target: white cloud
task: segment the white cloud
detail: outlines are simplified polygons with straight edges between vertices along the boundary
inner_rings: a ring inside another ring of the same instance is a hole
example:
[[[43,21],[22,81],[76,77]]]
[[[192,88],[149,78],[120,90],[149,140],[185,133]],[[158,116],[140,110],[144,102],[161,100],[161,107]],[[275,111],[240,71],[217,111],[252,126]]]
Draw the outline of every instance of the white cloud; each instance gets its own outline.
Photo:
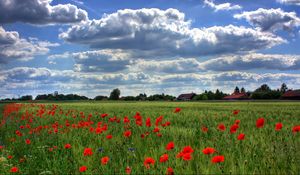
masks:
[[[49,51],[49,47],[55,47],[60,45],[57,43],[51,43],[47,41],[39,41],[39,40],[35,38],[31,38],[27,39],[20,38],[18,32],[14,31],[5,31],[3,27],[0,26],[0,64],[2,63],[6,63],[13,60],[21,60],[26,61],[32,59],[34,56],[47,54]]]
[[[51,4],[52,0],[0,0],[0,23],[8,23],[21,22],[40,25],[49,24],[56,24],[75,23],[86,20],[88,19],[88,15],[86,11],[79,9],[74,5],[68,4],[60,4],[52,6]]]
[[[281,8],[275,9],[266,9],[260,8],[254,11],[242,12],[244,13],[234,15],[234,18],[240,19],[244,18],[252,25],[259,28],[260,30],[264,31],[268,31],[285,30],[292,31],[294,27],[299,27],[300,25],[300,19],[295,12],[286,12],[280,9]]]
[[[243,8],[239,5],[233,5],[230,3],[215,4],[213,0],[204,0],[204,2],[203,0],[204,4],[212,8],[217,12],[217,11],[221,11],[226,10],[224,11],[234,10],[238,10]]]
[[[240,27],[231,25],[227,26],[217,26],[206,28],[191,28],[191,21],[187,21],[184,14],[175,9],[159,10],[161,9],[144,9],[134,10],[126,9],[124,10],[119,10],[115,13],[104,15],[101,19],[97,20],[87,21],[73,26],[58,36],[68,42],[87,45],[92,48],[105,49],[120,49],[131,50],[140,52],[147,52],[151,51],[153,53],[152,57],[159,56],[182,56],[186,57],[204,55],[250,51],[268,48],[287,42],[280,37],[270,33],[258,31],[250,28]]]
[[[283,4],[292,5],[299,5],[300,7],[300,0],[278,0],[276,1]]]

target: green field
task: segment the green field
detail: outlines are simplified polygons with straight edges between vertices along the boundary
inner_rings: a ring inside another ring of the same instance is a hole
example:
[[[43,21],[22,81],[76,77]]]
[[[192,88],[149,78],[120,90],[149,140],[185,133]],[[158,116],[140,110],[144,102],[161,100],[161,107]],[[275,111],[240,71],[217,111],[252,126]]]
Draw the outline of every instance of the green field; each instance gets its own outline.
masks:
[[[171,167],[176,174],[300,174],[300,132],[292,132],[293,127],[300,125],[300,102],[294,102],[74,102],[72,103],[43,103],[44,107],[36,103],[32,104],[24,104],[17,113],[13,112],[5,117],[1,111],[1,120],[5,120],[5,124],[0,127],[0,174],[9,174],[12,167],[17,167],[20,174],[80,174],[79,167],[87,166],[86,174],[125,174],[128,166],[132,174],[167,174],[167,168]],[[191,146],[194,151],[190,155],[192,160],[183,160],[183,158],[177,158],[178,153],[186,146]],[[156,162],[148,168],[143,164],[146,157],[152,157]],[[206,155],[201,151],[208,146],[213,148],[217,151],[211,155]],[[158,124],[159,132],[153,132],[155,125],[155,121],[159,116],[163,116],[162,122]],[[224,156],[224,162],[212,163],[212,158],[218,155]],[[136,125],[135,112],[139,112],[142,119],[142,126]],[[256,122],[258,118],[265,118],[264,127],[256,128]],[[237,120],[241,120],[235,133],[230,133],[230,128]],[[98,122],[102,122],[100,128],[107,124],[107,130],[103,130],[97,134],[96,130]],[[84,148],[92,148],[93,154],[89,156],[84,156]],[[166,150],[166,145],[173,140],[175,146],[173,150]],[[164,154],[168,154],[168,161],[160,163],[160,157]],[[283,123],[282,130],[275,131],[275,123]],[[220,131],[217,126],[222,122],[226,127],[226,131]],[[110,158],[106,165],[101,164],[101,158],[106,157]],[[145,122],[147,117],[151,118],[151,127],[146,127]],[[124,116],[128,116],[130,120],[130,125],[123,122]],[[238,140],[237,136],[242,133],[246,134],[244,140]],[[131,131],[131,137],[123,136],[124,131]],[[176,107],[182,108],[180,112],[174,113]],[[233,115],[233,110],[241,110],[237,115]],[[171,122],[169,126],[164,127],[160,124]],[[65,148],[65,144],[71,144],[70,150]],[[107,117],[101,118],[102,113],[108,113]],[[30,139],[31,144],[26,144],[25,139]],[[0,104],[0,110],[4,110],[4,104]],[[146,132],[150,132],[148,136],[141,138]],[[112,135],[112,139],[107,139],[106,135]],[[15,133],[18,129],[22,136]],[[115,120],[108,120],[116,115]],[[207,132],[202,128],[208,128]],[[57,105],[55,109],[52,104]],[[54,110],[55,114],[51,115]]]

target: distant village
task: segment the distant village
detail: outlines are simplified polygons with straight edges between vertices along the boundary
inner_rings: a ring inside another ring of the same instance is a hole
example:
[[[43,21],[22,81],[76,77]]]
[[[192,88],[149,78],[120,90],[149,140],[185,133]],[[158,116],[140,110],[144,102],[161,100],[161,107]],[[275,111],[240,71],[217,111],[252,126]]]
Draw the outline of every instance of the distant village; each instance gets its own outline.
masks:
[[[16,98],[11,98],[1,99],[1,101],[43,101],[56,101],[79,100],[92,100],[96,101],[109,100],[137,101],[193,101],[216,100],[232,101],[237,100],[300,100],[300,89],[295,90],[289,89],[285,83],[283,83],[280,88],[273,90],[266,84],[261,85],[261,86],[252,92],[248,91],[243,87],[241,89],[236,86],[231,94],[224,93],[218,89],[215,92],[211,91],[205,91],[201,94],[191,93],[187,93],[181,94],[177,97],[171,95],[161,94],[156,94],[148,96],[144,93],[142,93],[137,96],[120,96],[122,92],[118,89],[111,90],[110,96],[105,96],[101,95],[97,96],[92,99],[85,96],[81,96],[76,94],[71,94],[63,95],[65,94],[60,94],[56,91],[52,94],[48,94],[38,95],[33,99],[32,95],[27,95]]]

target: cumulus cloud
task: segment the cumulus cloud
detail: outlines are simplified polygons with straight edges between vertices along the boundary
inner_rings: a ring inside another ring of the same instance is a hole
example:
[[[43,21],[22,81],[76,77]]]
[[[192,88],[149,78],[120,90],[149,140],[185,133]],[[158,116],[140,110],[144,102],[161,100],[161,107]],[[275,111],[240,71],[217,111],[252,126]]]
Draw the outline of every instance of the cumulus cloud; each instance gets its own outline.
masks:
[[[71,53],[67,52],[62,54],[52,55],[47,58],[53,63],[53,60],[67,58],[74,59],[75,63],[74,65],[74,69],[75,71],[84,72],[115,72],[120,71],[126,69],[132,60],[130,60],[130,53],[117,49],[111,50],[107,49],[105,50],[87,51],[83,52]]]
[[[88,19],[88,15],[86,11],[79,9],[74,5],[68,4],[60,4],[52,6],[51,4],[52,0],[0,0],[0,23],[8,23],[21,22],[40,25],[49,24],[56,24],[75,23],[86,20]]]
[[[230,3],[215,4],[213,0],[204,0],[204,2],[203,0],[204,4],[212,8],[216,11],[220,11],[225,10],[225,11],[234,10],[238,10],[243,8],[239,5],[233,5]]]
[[[49,47],[55,47],[60,45],[57,43],[51,43],[47,41],[39,41],[39,40],[35,38],[31,38],[27,39],[20,38],[19,33],[15,31],[5,31],[5,29],[4,28],[0,26],[0,64],[6,63],[13,60],[23,60],[25,61],[31,59],[36,55],[43,55],[49,52]]]
[[[300,7],[300,0],[278,0],[276,1],[283,4],[292,5],[299,5]]]
[[[294,29],[292,28],[299,27],[300,25],[300,19],[295,12],[286,12],[280,9],[281,8],[275,9],[267,9],[259,8],[258,10],[252,11],[242,12],[244,13],[234,15],[234,18],[240,19],[244,18],[245,19],[252,25],[257,27],[262,31],[269,31],[286,30],[290,31]]]
[[[289,70],[300,70],[300,55],[291,55],[273,54],[269,54],[249,53],[251,54],[243,55],[228,55],[213,59],[200,63],[200,69],[206,71],[206,70],[221,71],[247,70],[254,69],[265,69],[282,70],[280,71]]]
[[[158,55],[177,56],[194,56],[214,54],[238,52],[248,51],[269,48],[287,41],[280,37],[270,33],[258,31],[250,28],[240,27],[231,25],[227,26],[217,26],[206,28],[191,28],[191,21],[185,19],[185,15],[177,10],[173,9],[162,10],[154,9],[148,9],[130,10],[132,9],[119,10],[113,14],[104,15],[101,19],[88,21],[72,26],[66,31],[60,34],[59,37],[70,43],[75,43],[87,45],[92,48],[109,49],[116,49],[135,50],[139,52],[144,52],[153,51],[151,52]],[[157,56],[152,54],[152,57]]]

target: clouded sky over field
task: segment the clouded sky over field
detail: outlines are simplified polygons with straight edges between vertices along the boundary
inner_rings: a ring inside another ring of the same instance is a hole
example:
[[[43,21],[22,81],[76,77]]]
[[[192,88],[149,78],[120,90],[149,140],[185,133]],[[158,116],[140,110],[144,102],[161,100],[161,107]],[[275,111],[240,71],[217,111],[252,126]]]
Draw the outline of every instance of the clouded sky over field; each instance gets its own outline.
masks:
[[[253,90],[263,83],[267,83],[273,88],[279,88],[284,81],[290,88],[300,88],[300,0],[164,0],[0,0],[0,98],[15,97],[19,95],[52,93],[56,90],[60,93],[75,93],[92,97],[99,95],[108,95],[113,88],[120,88],[122,95],[137,95],[144,92],[148,94],[161,93],[176,95],[187,92],[196,92],[200,93],[205,90],[214,90],[218,88],[226,92],[231,92],[235,86],[243,86],[248,90]]]

